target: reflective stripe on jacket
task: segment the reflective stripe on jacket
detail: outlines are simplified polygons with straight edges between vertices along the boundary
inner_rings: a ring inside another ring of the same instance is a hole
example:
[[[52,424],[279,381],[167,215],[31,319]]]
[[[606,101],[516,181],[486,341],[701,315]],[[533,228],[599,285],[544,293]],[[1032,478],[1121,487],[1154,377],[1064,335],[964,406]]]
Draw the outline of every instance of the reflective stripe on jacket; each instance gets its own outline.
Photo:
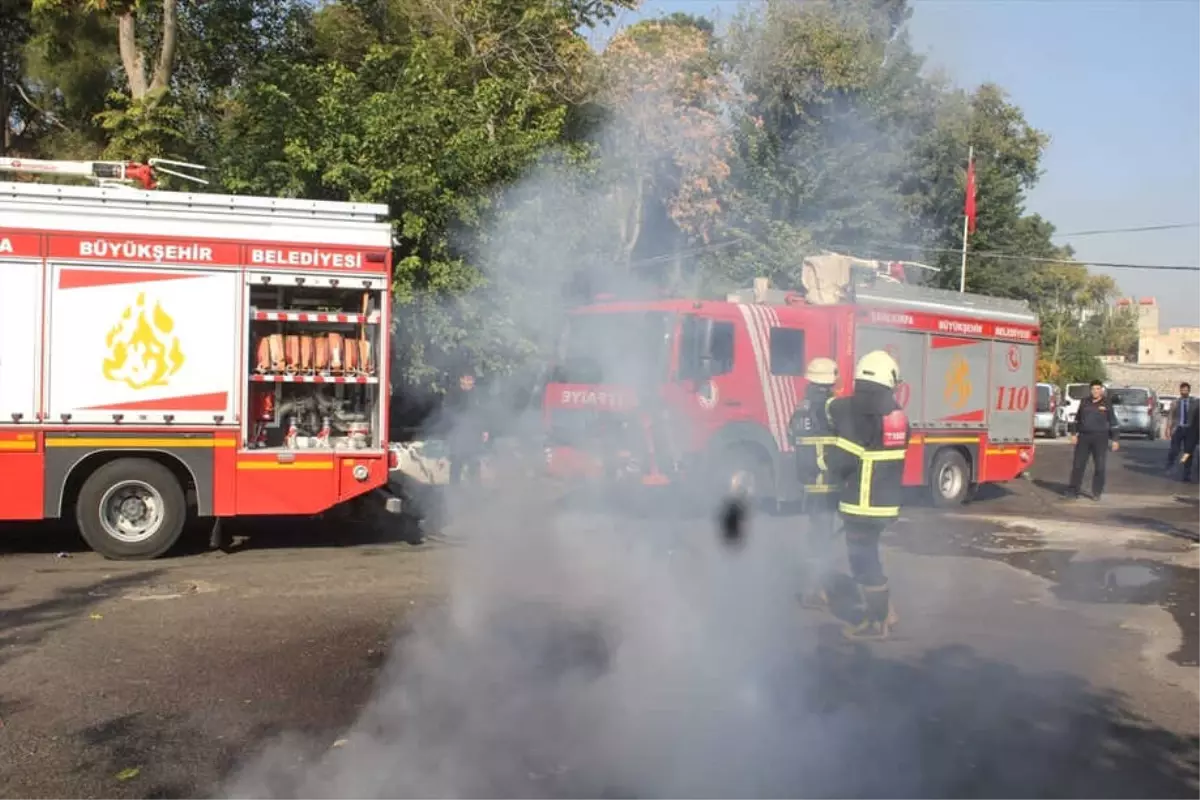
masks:
[[[843,515],[878,520],[894,519],[899,516],[903,487],[903,472],[910,432],[907,418],[890,393],[873,386],[859,387],[856,382],[855,395],[838,398],[828,405],[829,418],[837,437],[835,445],[828,457],[833,477],[840,483],[839,510]]]
[[[829,467],[826,461],[826,449],[837,445],[837,438],[829,435],[819,436],[798,437],[795,441],[798,460],[802,463],[810,460],[815,463],[816,482],[803,484],[805,491],[811,493],[831,493],[837,491],[837,486],[829,480]],[[806,457],[799,448],[813,447],[813,453],[811,459]],[[811,475],[801,473],[801,479],[809,479]]]
[[[854,466],[851,470],[839,506],[839,511],[849,515],[873,518],[894,518],[900,516],[899,491],[902,481],[903,463],[908,451],[899,449],[879,450],[868,450],[847,439],[838,438],[835,445],[854,459]]]

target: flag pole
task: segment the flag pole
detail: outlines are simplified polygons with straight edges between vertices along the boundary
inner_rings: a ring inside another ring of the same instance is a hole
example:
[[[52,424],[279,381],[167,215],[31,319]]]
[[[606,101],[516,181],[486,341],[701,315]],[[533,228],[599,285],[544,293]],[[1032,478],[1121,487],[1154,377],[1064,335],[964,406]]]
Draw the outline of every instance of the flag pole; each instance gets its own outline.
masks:
[[[968,228],[971,214],[964,213],[960,273],[960,293],[965,293],[966,268],[968,239]],[[973,145],[969,146],[968,167],[968,174],[970,173],[973,162]],[[973,189],[969,180],[966,189],[968,193],[972,193]],[[970,200],[968,196],[968,204]]]

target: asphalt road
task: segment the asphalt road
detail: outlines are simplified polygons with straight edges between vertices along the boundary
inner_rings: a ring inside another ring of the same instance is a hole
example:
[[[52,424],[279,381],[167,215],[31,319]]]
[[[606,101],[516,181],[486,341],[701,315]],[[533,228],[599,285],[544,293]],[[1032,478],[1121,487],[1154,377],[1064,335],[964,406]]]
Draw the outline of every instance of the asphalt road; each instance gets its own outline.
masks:
[[[281,520],[241,526],[238,546],[230,553],[191,552],[146,564],[112,563],[86,552],[69,530],[24,527],[0,533],[0,796],[174,797],[236,792],[431,796],[430,785],[406,783],[398,768],[423,743],[449,765],[470,753],[477,794],[568,795],[738,794],[938,796],[1197,796],[1198,784],[1198,502],[1196,488],[1163,475],[1164,443],[1129,442],[1110,462],[1109,488],[1102,502],[1061,500],[1070,458],[1069,444],[1046,442],[1029,479],[982,491],[974,502],[949,514],[913,506],[887,538],[886,559],[902,621],[897,641],[867,646],[843,644],[831,616],[790,607],[767,633],[796,648],[770,684],[773,725],[729,721],[729,742],[682,735],[706,724],[694,716],[644,747],[680,740],[671,771],[621,750],[591,747],[581,767],[555,769],[564,757],[525,752],[544,743],[542,716],[505,703],[517,667],[467,652],[449,677],[428,674],[417,695],[438,698],[451,713],[416,712],[390,694],[372,703],[367,732],[354,722],[382,687],[404,686],[406,665],[428,663],[429,638],[415,651],[409,627],[436,616],[472,582],[536,581],[536,554],[496,555],[486,573],[479,570],[478,545],[456,545],[455,530],[491,531],[502,511],[481,502],[464,509],[449,538],[413,546],[339,522]],[[713,534],[708,522],[618,515],[620,531],[678,543]],[[749,540],[794,537],[797,519],[755,516]],[[479,728],[492,719],[514,722],[482,748],[478,732],[455,734],[455,712]],[[606,698],[608,721],[635,743],[641,734],[620,726],[628,690]],[[568,528],[613,524],[585,511],[557,517]],[[257,753],[283,736],[294,742],[262,767]],[[249,763],[262,778],[230,788],[230,776]],[[460,602],[455,613],[459,628],[471,628],[477,611]],[[331,783],[293,785],[318,765]],[[404,730],[370,742],[372,726]],[[546,520],[536,508],[520,524],[537,527]],[[576,734],[550,726],[562,744]],[[553,637],[541,636],[529,648],[546,648]],[[757,764],[753,781],[738,765]],[[555,609],[559,622],[577,612]],[[588,659],[571,649],[566,661]]]

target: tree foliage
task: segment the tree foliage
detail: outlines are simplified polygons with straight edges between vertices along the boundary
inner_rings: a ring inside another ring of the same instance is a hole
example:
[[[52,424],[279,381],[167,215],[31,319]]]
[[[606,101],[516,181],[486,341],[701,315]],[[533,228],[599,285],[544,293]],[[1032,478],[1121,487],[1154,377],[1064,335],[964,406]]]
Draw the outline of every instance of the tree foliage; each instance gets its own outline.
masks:
[[[610,21],[633,0],[234,0],[0,0],[0,108],[4,154],[63,158],[174,158],[207,164],[216,191],[386,203],[394,221],[401,378],[411,387],[438,388],[451,365],[466,363],[495,373],[514,370],[545,352],[553,326],[526,309],[555,307],[634,277],[637,287],[725,289],[764,275],[779,285],[795,285],[803,255],[827,248],[868,257],[922,260],[941,269],[936,281],[957,288],[967,151],[975,147],[978,223],[968,249],[968,290],[1029,301],[1044,321],[1042,374],[1063,380],[1099,370],[1096,355],[1135,348],[1137,327],[1129,316],[1109,310],[1116,286],[1073,262],[1071,249],[1055,246],[1053,224],[1024,210],[1049,140],[995,84],[963,90],[927,66],[905,37],[908,0],[766,0],[742,10],[720,35],[708,19],[682,14],[640,21],[594,52],[579,31]]]

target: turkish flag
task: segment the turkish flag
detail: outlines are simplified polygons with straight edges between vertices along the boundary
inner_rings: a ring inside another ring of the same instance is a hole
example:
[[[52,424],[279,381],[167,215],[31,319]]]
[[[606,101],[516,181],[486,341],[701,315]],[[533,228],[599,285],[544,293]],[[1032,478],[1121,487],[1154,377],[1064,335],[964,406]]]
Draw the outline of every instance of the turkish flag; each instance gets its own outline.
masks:
[[[965,213],[969,232],[973,233],[976,229],[976,181],[974,160],[973,155],[967,167],[966,184]]]

